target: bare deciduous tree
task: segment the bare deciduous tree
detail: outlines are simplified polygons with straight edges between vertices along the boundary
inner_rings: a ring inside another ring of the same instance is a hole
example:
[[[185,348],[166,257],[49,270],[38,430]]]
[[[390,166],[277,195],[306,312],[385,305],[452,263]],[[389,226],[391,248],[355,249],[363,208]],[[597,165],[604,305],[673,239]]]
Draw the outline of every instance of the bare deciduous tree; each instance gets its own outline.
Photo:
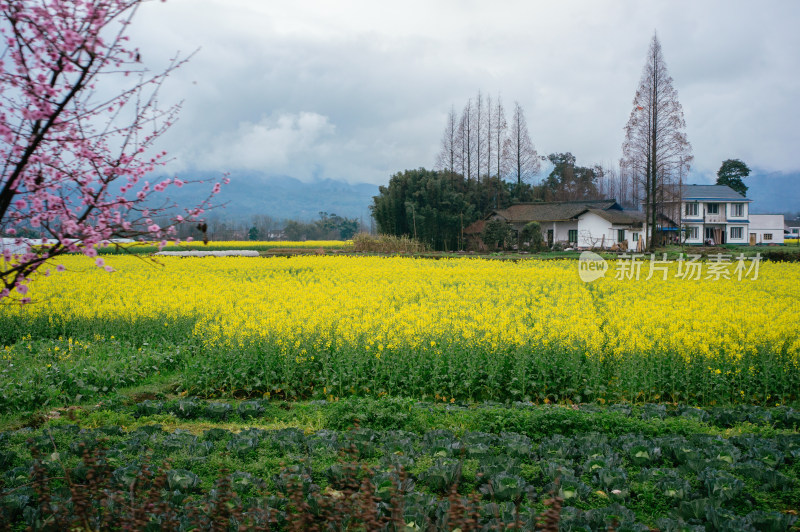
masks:
[[[498,96],[495,112],[494,111],[495,118],[493,130],[494,130],[493,136],[494,150],[496,158],[496,175],[499,179],[503,178],[505,171],[505,161],[503,148],[507,137],[507,131],[508,125],[505,116],[505,111],[500,97]]]
[[[531,179],[540,169],[539,157],[531,140],[522,107],[516,101],[508,137],[505,144],[505,151],[508,157],[511,168],[511,172],[519,185],[524,181]]]
[[[459,122],[458,135],[458,139],[460,146],[461,157],[460,160],[460,173],[469,181],[472,176],[472,157],[474,149],[474,138],[472,118],[472,101],[470,98],[464,108]]]
[[[644,207],[646,218],[647,249],[652,250],[659,221],[668,215],[667,211],[676,199],[670,196],[679,193],[680,182],[691,162],[691,147],[684,132],[685,126],[683,112],[663,58],[660,43],[655,34],[651,42],[641,80],[633,102],[633,109],[626,127],[621,166],[641,188],[639,198]]]
[[[492,101],[490,93],[486,99],[486,104],[485,123],[484,127],[486,142],[486,155],[485,159],[486,165],[486,175],[487,179],[491,178],[493,169],[492,162],[494,151],[492,139],[493,139],[493,132],[495,116],[492,106]]]
[[[442,170],[448,170],[453,174],[456,170],[459,150],[458,137],[459,132],[458,121],[454,107],[453,106],[448,114],[446,126],[443,135],[441,148],[437,157],[436,168]]]
[[[463,175],[467,180],[497,177],[501,179],[510,172],[509,157],[517,151],[508,145],[508,127],[502,102],[499,96],[495,103],[490,96],[484,97],[479,90],[476,101],[468,100],[459,118],[453,107],[448,114],[447,120],[435,166],[438,170],[446,170]],[[532,150],[532,144],[527,134],[527,126],[523,125],[523,143],[527,137],[527,144]],[[536,164],[534,172],[538,170],[538,160]]]
[[[480,180],[481,176],[481,170],[486,154],[485,145],[483,136],[485,116],[483,97],[480,91],[478,91],[476,102],[473,108],[473,115],[472,124],[474,124],[474,139],[475,157],[474,161],[476,170],[476,179]]]

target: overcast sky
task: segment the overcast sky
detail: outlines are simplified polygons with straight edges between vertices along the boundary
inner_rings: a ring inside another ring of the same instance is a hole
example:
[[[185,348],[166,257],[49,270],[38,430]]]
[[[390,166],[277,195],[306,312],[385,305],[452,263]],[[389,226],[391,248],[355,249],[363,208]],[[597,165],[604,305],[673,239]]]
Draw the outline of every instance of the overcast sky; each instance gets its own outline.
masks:
[[[540,154],[571,151],[580,164],[616,164],[652,34],[656,31],[684,113],[695,159],[695,179],[711,179],[724,159],[737,158],[762,171],[800,171],[800,1],[645,1],[641,0],[531,1],[361,1],[171,0],[144,4],[129,33],[148,67],[159,70],[174,52],[201,51],[169,79],[160,96],[164,102],[185,100],[179,121],[163,139],[163,146],[176,158],[171,170],[257,170],[309,180],[324,178],[383,184],[397,171],[434,165],[449,108],[460,109],[479,92],[502,98],[509,116],[515,100],[523,106],[534,145]]]

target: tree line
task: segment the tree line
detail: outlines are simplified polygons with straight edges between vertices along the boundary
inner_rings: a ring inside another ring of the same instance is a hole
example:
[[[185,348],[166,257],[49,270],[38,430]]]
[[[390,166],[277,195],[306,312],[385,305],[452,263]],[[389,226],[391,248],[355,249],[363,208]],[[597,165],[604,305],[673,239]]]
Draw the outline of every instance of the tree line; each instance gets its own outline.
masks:
[[[244,240],[261,241],[287,240],[292,241],[319,240],[349,240],[358,232],[370,229],[363,227],[358,219],[339,216],[334,213],[320,212],[316,220],[308,221],[279,219],[266,214],[253,215],[249,219],[224,217],[212,212],[201,229],[195,224],[181,224],[177,230],[177,237],[183,240],[189,237],[200,241],[205,237],[213,241],[240,241]]]

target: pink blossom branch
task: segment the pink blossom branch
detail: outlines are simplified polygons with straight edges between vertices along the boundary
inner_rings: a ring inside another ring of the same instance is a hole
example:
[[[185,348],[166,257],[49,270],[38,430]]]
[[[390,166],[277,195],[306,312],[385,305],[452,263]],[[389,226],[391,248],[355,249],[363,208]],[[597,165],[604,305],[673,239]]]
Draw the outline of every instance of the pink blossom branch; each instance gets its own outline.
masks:
[[[139,51],[127,48],[126,31],[141,0],[0,0],[0,38],[5,47],[0,55],[0,170],[0,229],[8,235],[17,235],[22,231],[37,232],[53,240],[32,251],[20,237],[15,240],[16,252],[5,249],[0,271],[3,287],[0,300],[14,292],[25,297],[29,278],[48,260],[67,252],[79,252],[94,258],[96,245],[107,243],[115,237],[157,239],[161,246],[174,235],[175,224],[196,220],[211,206],[211,198],[220,191],[220,183],[215,184],[207,199],[180,215],[174,214],[175,203],[148,208],[154,196],[186,183],[175,177],[152,184],[144,179],[166,163],[164,151],[148,157],[158,139],[175,121],[180,104],[160,110],[157,95],[167,76],[191,58],[174,57],[165,70],[151,75],[139,66]],[[102,76],[138,74],[138,79],[115,95],[97,99],[95,90]],[[157,224],[153,219],[171,212],[168,224]],[[97,265],[109,269],[98,257]],[[123,116],[133,117],[123,124]],[[115,183],[122,183],[117,192]]]

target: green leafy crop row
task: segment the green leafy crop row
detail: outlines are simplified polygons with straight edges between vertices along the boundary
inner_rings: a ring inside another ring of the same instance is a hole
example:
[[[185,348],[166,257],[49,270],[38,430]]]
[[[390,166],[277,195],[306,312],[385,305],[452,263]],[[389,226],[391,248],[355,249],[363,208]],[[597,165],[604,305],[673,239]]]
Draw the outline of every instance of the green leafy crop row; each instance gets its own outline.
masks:
[[[180,521],[219,493],[220,471],[227,471],[233,504],[244,510],[259,508],[271,515],[277,528],[288,527],[298,507],[312,514],[349,489],[370,495],[361,509],[383,520],[401,510],[403,521],[423,528],[445,529],[448,512],[456,500],[463,509],[473,505],[475,527],[532,526],[548,498],[558,497],[562,529],[604,529],[616,519],[619,529],[646,530],[649,525],[672,531],[706,526],[716,530],[790,530],[800,490],[800,434],[794,429],[775,427],[795,414],[793,410],[746,407],[707,410],[659,405],[573,408],[490,404],[468,407],[392,399],[291,404],[276,401],[212,402],[187,398],[172,400],[149,400],[129,405],[119,403],[80,413],[75,420],[50,421],[38,429],[27,428],[0,433],[0,510],[6,523],[35,526],[44,518],[40,488],[45,477],[50,479],[49,505],[65,507],[76,504],[68,483],[87,483],[86,453],[107,471],[107,490],[131,491],[144,468],[164,463],[163,478],[154,493],[164,512]],[[314,420],[322,427],[314,430],[258,428],[259,423]],[[126,424],[91,427],[104,417],[121,416]],[[161,418],[163,426],[147,422]]]

